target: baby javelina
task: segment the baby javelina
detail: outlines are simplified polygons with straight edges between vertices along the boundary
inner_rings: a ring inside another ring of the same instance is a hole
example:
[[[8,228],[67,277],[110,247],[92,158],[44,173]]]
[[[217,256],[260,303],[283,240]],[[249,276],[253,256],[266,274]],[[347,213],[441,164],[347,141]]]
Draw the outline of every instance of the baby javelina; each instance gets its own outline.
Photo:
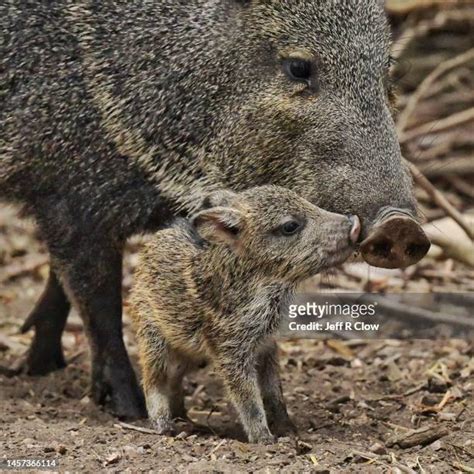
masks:
[[[280,382],[276,343],[272,336],[280,324],[284,303],[290,298],[297,283],[310,276],[344,261],[352,253],[360,231],[359,219],[328,212],[316,207],[290,190],[275,186],[261,186],[237,194],[229,191],[215,192],[204,201],[203,209],[189,221],[177,221],[171,228],[158,232],[143,251],[130,301],[139,346],[147,408],[151,419],[159,433],[173,432],[173,418],[186,417],[182,387],[182,376],[189,370],[207,361],[212,362],[217,373],[223,380],[250,442],[272,443],[275,435],[281,436],[295,430],[288,416]]]

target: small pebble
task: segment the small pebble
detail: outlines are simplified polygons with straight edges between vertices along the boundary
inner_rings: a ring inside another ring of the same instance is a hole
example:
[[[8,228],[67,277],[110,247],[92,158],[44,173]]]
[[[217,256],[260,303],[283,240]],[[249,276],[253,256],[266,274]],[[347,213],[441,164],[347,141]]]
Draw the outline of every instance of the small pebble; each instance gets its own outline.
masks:
[[[182,431],[174,438],[177,439],[186,439],[188,437],[188,433],[186,431]]]
[[[312,445],[308,443],[302,441],[298,441],[297,446],[297,451],[299,455],[308,453],[309,452],[313,449]]]
[[[63,445],[59,445],[57,449],[57,452],[62,455],[66,454],[67,450],[67,448]]]
[[[457,417],[457,414],[448,412],[442,412],[438,413],[438,418],[443,421],[456,421]]]
[[[387,453],[385,446],[380,443],[374,443],[369,449],[369,451],[374,453],[377,454],[382,455]]]
[[[437,440],[429,445],[429,449],[430,448],[435,451],[441,450],[443,446],[441,440]]]
[[[433,377],[428,380],[428,391],[432,393],[445,393],[449,385],[445,382]]]

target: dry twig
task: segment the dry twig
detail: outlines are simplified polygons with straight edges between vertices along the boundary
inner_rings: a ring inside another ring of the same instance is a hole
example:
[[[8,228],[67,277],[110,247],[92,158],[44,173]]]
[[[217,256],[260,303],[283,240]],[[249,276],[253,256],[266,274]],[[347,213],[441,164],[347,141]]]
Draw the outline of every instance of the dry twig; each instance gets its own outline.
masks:
[[[462,65],[474,60],[474,48],[473,48],[465,52],[438,65],[423,81],[412,96],[410,98],[405,108],[400,115],[398,120],[397,129],[401,137],[406,129],[410,118],[415,110],[419,102],[437,80],[440,77],[447,72]]]
[[[402,1],[398,0],[387,0],[386,4],[386,8],[388,12],[393,14],[404,15],[413,12],[417,10],[425,9],[438,6],[444,6],[448,3],[450,6],[454,6],[457,4],[462,4],[464,0],[448,0],[450,1],[442,0],[406,0]]]
[[[420,445],[425,445],[435,441],[440,438],[446,436],[449,432],[445,426],[429,426],[398,435],[394,436],[388,439],[386,443],[386,447],[392,447],[397,445],[403,449],[409,448]]]
[[[448,177],[445,175],[463,175],[474,174],[474,156],[458,156],[444,160],[436,160],[425,162],[417,163],[418,168],[427,178],[440,177]],[[470,191],[470,195],[474,197],[474,191],[472,186],[468,185]]]
[[[433,185],[421,172],[416,165],[406,160],[406,162],[410,169],[413,176],[414,180],[420,187],[424,189],[431,198],[433,202],[445,211],[447,215],[454,219],[466,233],[471,240],[474,240],[474,230],[466,222],[462,215],[446,198],[441,192],[436,189]]]
[[[461,112],[453,114],[445,118],[424,124],[405,133],[400,134],[399,140],[403,144],[427,134],[439,132],[454,128],[474,120],[474,107],[473,107]]]
[[[139,432],[147,434],[159,434],[159,432],[155,430],[142,427],[122,422],[119,422],[114,426],[124,428],[129,430],[133,430]]]
[[[474,473],[474,468],[459,462],[455,461],[453,461],[452,464],[455,468],[467,473]]]
[[[444,258],[451,258],[470,267],[474,268],[474,245],[466,245],[462,242],[455,241],[445,236],[441,235],[437,232],[428,232],[428,236],[432,243],[433,244],[438,246],[442,249]]]
[[[422,21],[414,25],[410,22],[408,27],[403,32],[393,46],[392,51],[392,55],[394,59],[399,59],[414,40],[416,40],[424,36],[427,36],[430,32],[444,28],[451,23],[459,23],[474,22],[474,12],[461,11],[457,10],[451,11],[440,11],[434,18]],[[392,13],[398,13],[395,9],[391,8],[390,4],[388,4],[388,10]]]

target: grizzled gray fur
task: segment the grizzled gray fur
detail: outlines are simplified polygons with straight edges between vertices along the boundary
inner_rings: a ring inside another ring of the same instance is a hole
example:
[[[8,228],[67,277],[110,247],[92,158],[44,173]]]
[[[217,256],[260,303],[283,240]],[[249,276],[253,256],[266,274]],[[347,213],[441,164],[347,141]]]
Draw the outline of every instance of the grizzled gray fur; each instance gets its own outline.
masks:
[[[25,367],[30,374],[41,374],[65,366],[60,337],[72,302],[83,318],[92,348],[92,393],[96,402],[110,401],[119,416],[144,416],[144,402],[122,340],[121,313],[121,278],[123,246],[128,236],[165,226],[174,215],[191,213],[202,194],[223,187],[237,190],[268,183],[288,186],[310,201],[331,211],[359,214],[363,225],[362,253],[368,262],[382,266],[405,266],[418,260],[426,251],[426,241],[414,220],[415,209],[409,176],[402,163],[389,105],[389,35],[383,9],[378,0],[88,0],[13,0],[0,2],[0,198],[19,203],[36,221],[51,257],[50,276],[43,294],[22,329],[35,328],[35,336]],[[389,235],[384,229],[383,218],[398,219]]]
[[[145,393],[149,416],[162,434],[173,430],[172,418],[186,416],[181,381],[186,371],[206,360],[212,361],[216,371],[222,378],[239,415],[250,442],[272,442],[274,435],[284,435],[293,430],[284,402],[279,374],[275,340],[272,336],[278,327],[283,316],[285,302],[289,300],[297,283],[308,277],[342,262],[352,253],[360,231],[359,219],[323,211],[289,190],[276,186],[262,186],[237,194],[226,192],[209,197],[210,207],[193,216],[193,227],[185,221],[157,233],[142,253],[130,301],[143,371]]]

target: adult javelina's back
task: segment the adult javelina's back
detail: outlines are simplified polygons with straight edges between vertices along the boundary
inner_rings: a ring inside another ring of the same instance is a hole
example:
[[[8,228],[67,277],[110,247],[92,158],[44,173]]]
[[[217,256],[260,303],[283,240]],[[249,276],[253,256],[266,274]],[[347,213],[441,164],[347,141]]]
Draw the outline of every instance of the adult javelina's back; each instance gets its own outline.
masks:
[[[135,416],[143,413],[143,402],[121,338],[121,265],[124,240],[131,234],[164,224],[173,215],[191,210],[202,190],[225,187],[237,190],[268,182],[289,187],[313,202],[334,212],[359,214],[363,224],[363,254],[370,263],[388,267],[409,265],[423,257],[429,243],[411,216],[415,211],[409,176],[402,164],[388,102],[388,31],[379,0],[265,0],[66,1],[43,2],[16,0],[0,3],[0,194],[7,199],[21,202],[38,223],[51,255],[51,273],[44,293],[23,328],[35,327],[36,333],[26,366],[30,373],[44,373],[64,365],[60,339],[71,301],[79,308],[91,340],[93,363],[93,395],[99,403],[109,396],[119,414]]]

